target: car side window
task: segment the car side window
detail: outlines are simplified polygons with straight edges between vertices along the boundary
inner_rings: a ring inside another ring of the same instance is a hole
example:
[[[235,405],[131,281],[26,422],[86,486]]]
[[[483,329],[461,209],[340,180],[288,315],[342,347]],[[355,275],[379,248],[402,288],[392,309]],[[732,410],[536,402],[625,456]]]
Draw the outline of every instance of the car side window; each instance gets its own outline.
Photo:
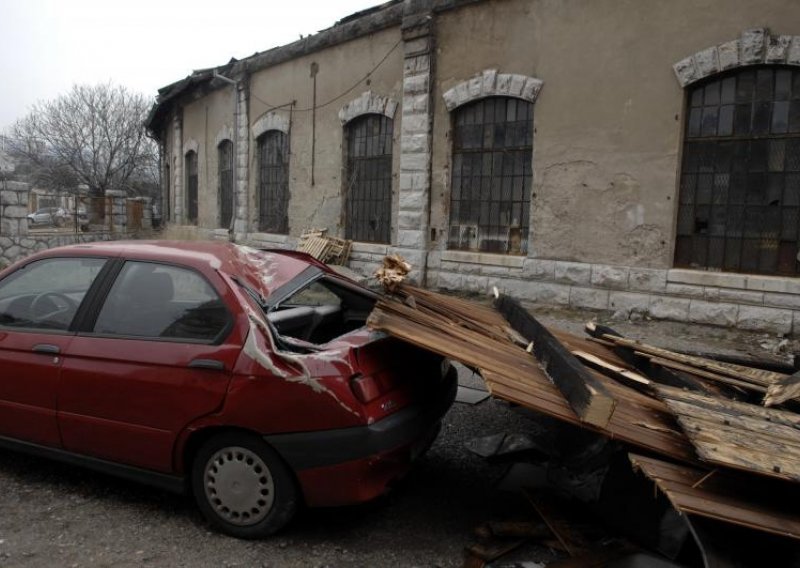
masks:
[[[220,297],[204,277],[190,269],[156,263],[127,261],[122,269],[111,289],[94,325],[94,333],[104,335],[213,342],[226,327],[228,320],[227,311]]]
[[[317,281],[292,295],[289,299],[283,301],[281,305],[288,306],[315,306],[332,305],[338,307],[341,303],[341,299],[324,285],[321,282]]]
[[[27,264],[0,281],[0,327],[12,327],[64,331],[68,329],[84,297],[105,263],[106,259],[92,258],[52,258],[37,261]]]

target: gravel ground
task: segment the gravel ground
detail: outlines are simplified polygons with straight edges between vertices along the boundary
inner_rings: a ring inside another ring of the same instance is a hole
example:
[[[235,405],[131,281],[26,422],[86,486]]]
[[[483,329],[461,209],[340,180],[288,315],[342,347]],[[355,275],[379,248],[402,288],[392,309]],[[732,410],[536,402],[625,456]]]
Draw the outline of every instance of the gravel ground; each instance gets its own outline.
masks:
[[[475,406],[456,403],[446,418],[440,438],[405,481],[389,496],[364,506],[303,511],[287,529],[271,539],[253,542],[241,541],[211,532],[189,498],[174,495],[85,470],[0,450],[0,566],[271,566],[275,567],[326,566],[461,566],[464,546],[472,542],[471,532],[477,524],[489,520],[531,519],[531,510],[518,494],[500,492],[495,486],[508,466],[489,463],[464,449],[464,443],[476,437],[503,432],[538,432],[541,427],[500,401],[489,400]],[[665,346],[720,349],[750,353],[778,347],[781,338],[704,327],[642,321],[638,322],[609,322],[623,333]],[[537,314],[547,323],[578,332],[591,313],[562,310],[537,310]],[[549,551],[527,548],[524,557],[530,560],[546,560],[552,557]],[[463,369],[460,375],[462,384],[480,387],[480,380]]]

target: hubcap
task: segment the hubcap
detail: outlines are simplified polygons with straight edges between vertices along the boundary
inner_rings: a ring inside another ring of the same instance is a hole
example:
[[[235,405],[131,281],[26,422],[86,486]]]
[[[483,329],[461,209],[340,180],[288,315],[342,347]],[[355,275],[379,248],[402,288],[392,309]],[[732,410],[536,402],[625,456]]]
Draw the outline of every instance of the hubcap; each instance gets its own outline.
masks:
[[[257,454],[245,448],[239,447],[227,447],[216,452],[207,462],[204,475],[206,498],[217,514],[228,522],[241,526],[256,524],[268,514],[274,502],[274,481],[267,466]]]

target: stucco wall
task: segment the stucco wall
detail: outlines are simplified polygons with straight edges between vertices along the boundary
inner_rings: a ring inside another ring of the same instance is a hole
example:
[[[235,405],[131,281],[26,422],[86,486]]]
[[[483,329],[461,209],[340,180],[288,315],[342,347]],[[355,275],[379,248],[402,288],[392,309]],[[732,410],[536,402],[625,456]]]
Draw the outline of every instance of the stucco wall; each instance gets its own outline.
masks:
[[[534,179],[530,257],[667,268],[672,264],[676,185],[683,119],[684,96],[671,65],[698,50],[739,37],[744,29],[768,26],[774,34],[800,34],[800,10],[795,0],[732,0],[718,1],[674,0],[507,0],[478,3],[440,14],[436,23],[438,48],[435,87],[439,103],[443,92],[487,68],[539,77],[545,83],[534,108]],[[449,206],[450,116],[442,103],[435,106],[434,121],[432,214],[435,227],[447,227]]]
[[[189,141],[196,141],[198,145],[198,225],[204,227],[219,227],[218,156],[216,140],[221,131],[228,129],[232,140],[232,126],[234,111],[234,93],[231,86],[213,91],[200,99],[185,105],[183,112],[183,127],[184,145]],[[189,149],[184,146],[184,154]]]
[[[278,113],[291,114],[290,143],[290,192],[289,215],[290,233],[295,236],[307,227],[327,227],[332,235],[342,234],[341,218],[342,210],[343,127],[338,115],[340,108],[369,89],[377,95],[388,96],[400,103],[402,88],[402,46],[397,45],[400,39],[399,27],[364,37],[254,73],[250,80],[250,127],[273,107],[296,101],[295,105],[277,109]],[[316,111],[316,149],[314,187],[311,182],[312,112],[313,80],[310,75],[311,62],[317,62],[317,105],[329,103]],[[252,228],[257,226],[257,147],[254,141],[251,146],[249,196]],[[394,119],[394,172],[399,159],[400,114],[396,113]],[[394,47],[393,51],[371,76],[368,85],[362,83],[348,93],[341,96],[367,74]],[[396,219],[396,174],[393,180],[393,218]]]
[[[761,38],[762,62],[800,64],[800,12],[796,0],[487,0],[407,0],[354,19],[305,39],[236,63],[229,70],[240,82],[237,190],[241,195],[233,239],[265,246],[292,248],[304,227],[327,227],[332,235],[343,236],[342,215],[343,131],[339,110],[367,90],[400,103],[394,115],[392,242],[388,245],[354,243],[350,266],[370,274],[385,254],[400,253],[416,266],[411,276],[428,287],[486,292],[495,287],[529,301],[771,331],[800,333],[800,288],[795,279],[672,269],[677,190],[685,100],[682,84],[715,71],[724,51],[701,51],[726,42],[727,59],[754,51],[753,38]],[[510,93],[534,102],[533,173],[530,240],[526,256],[445,250],[449,221],[452,108],[486,94]],[[203,96],[202,90],[216,88],[209,71],[200,71],[187,82],[178,82],[171,109],[184,119],[164,127],[169,144],[183,156],[187,143],[204,141],[200,157],[200,226],[188,230],[195,237],[228,238],[228,233],[216,231],[216,161],[214,113],[232,113],[232,101],[215,100],[228,86]],[[289,126],[290,168],[289,236],[257,233],[257,147],[252,130],[272,110]],[[318,64],[315,184],[311,186],[312,107],[311,63]],[[182,203],[183,173],[173,164],[174,192]],[[742,32],[766,27],[778,41],[765,45],[763,32]],[[388,58],[366,81],[361,80],[388,53]],[[479,75],[489,82],[468,82]]]

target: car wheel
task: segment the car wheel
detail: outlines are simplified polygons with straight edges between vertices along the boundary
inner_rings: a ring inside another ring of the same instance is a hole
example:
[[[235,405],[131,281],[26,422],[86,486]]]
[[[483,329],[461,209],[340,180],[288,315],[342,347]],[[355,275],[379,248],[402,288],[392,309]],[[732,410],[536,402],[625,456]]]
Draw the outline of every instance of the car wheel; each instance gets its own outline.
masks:
[[[297,508],[297,489],[292,475],[278,454],[258,436],[239,433],[225,433],[212,438],[201,447],[193,462],[192,471],[192,489],[199,507],[209,523],[222,532],[238,538],[253,539],[265,537],[281,529],[291,520]]]

